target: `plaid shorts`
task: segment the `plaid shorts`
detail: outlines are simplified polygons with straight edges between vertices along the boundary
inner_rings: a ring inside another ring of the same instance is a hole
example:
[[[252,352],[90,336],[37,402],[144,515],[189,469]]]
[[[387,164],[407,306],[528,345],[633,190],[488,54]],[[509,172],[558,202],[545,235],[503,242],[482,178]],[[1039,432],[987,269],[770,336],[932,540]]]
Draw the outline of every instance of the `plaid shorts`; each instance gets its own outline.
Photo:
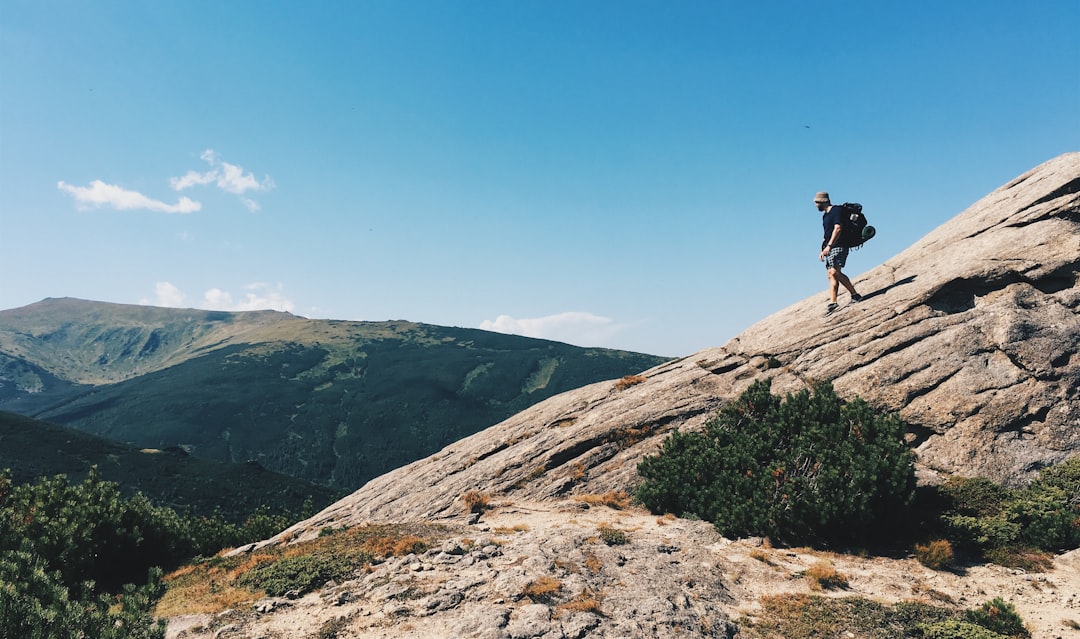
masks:
[[[846,259],[849,253],[849,248],[845,247],[835,247],[830,250],[825,259],[825,265],[827,269],[833,269],[831,268],[842,269],[846,264]]]

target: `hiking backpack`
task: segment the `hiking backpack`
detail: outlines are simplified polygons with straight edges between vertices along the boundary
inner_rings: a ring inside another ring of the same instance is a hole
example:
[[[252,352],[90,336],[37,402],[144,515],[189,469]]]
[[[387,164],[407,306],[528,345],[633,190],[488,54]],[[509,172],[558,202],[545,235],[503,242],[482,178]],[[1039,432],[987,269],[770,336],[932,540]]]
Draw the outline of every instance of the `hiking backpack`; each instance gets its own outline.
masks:
[[[857,248],[876,235],[875,227],[867,225],[867,220],[862,211],[863,207],[858,203],[845,203],[840,206],[845,210],[842,216],[842,224],[840,242],[842,246],[850,248]]]

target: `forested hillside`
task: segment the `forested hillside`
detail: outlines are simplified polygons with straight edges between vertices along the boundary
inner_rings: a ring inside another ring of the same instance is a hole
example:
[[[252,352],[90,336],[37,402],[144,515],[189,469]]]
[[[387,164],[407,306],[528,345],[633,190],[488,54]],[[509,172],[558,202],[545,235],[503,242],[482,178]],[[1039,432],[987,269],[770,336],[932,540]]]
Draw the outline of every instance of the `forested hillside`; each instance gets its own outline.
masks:
[[[665,361],[664,357],[584,347],[478,330],[399,322],[352,322],[311,320],[277,312],[231,313],[139,307],[61,298],[0,313],[0,408],[70,427],[142,448],[181,447],[195,457],[228,462],[255,461],[271,470],[340,489],[354,489],[371,478],[425,456],[554,395],[598,381],[624,377]]]

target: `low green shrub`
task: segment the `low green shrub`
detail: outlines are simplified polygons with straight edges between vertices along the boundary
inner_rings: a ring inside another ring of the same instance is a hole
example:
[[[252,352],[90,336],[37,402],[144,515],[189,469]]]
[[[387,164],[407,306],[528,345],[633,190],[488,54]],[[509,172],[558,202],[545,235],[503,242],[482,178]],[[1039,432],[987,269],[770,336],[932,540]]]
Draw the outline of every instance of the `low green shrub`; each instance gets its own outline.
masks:
[[[210,555],[225,547],[263,538],[287,526],[292,520],[262,507],[242,525],[229,523],[218,513],[208,518],[180,515],[168,508],[157,507],[141,494],[124,498],[117,484],[103,480],[95,467],[83,482],[72,485],[64,475],[40,479],[36,483],[15,485],[8,471],[0,473],[0,637],[43,637],[68,636],[55,628],[82,628],[89,637],[131,637],[137,639],[164,636],[148,612],[164,591],[160,584],[161,568],[171,568],[198,555]]]
[[[945,496],[948,510],[959,515],[975,517],[991,517],[999,514],[1003,511],[1004,505],[1012,496],[1012,491],[983,477],[968,477],[954,476],[947,479],[940,487],[940,492]]]
[[[1054,552],[1076,548],[1080,543],[1080,504],[1070,504],[1070,497],[1063,488],[1036,484],[1019,494],[1005,506],[1005,515],[1009,520],[1018,524],[1021,528],[1017,538],[1018,545]]]
[[[914,602],[901,602],[892,606],[861,597],[834,597],[790,593],[778,595],[768,595],[761,598],[761,611],[752,619],[738,619],[739,637],[749,639],[819,639],[826,637],[858,636],[862,639],[895,639],[899,637],[919,637],[919,627],[955,617],[955,613],[947,609]]]
[[[1015,522],[1010,521],[1002,515],[997,515],[990,517],[978,517],[947,513],[942,518],[947,530],[947,537],[955,543],[966,549],[981,553],[993,548],[1000,548],[1012,545],[1020,534],[1020,526]]]
[[[1001,566],[1019,569],[1029,572],[1045,572],[1051,569],[1053,565],[1053,556],[1045,551],[1034,549],[1010,546],[991,548],[984,553],[983,557],[988,561]]]
[[[628,534],[624,531],[620,530],[609,525],[602,525],[597,528],[601,539],[607,546],[624,545],[630,542]]]
[[[349,624],[349,617],[335,617],[323,623],[320,627],[317,635],[317,639],[336,639],[342,631],[346,630]]]
[[[260,590],[271,596],[283,596],[292,591],[301,595],[320,587],[330,580],[338,580],[349,576],[364,564],[346,557],[316,554],[308,554],[282,558],[261,565],[241,575],[237,580],[238,585],[254,590]]]
[[[819,639],[823,637],[857,636],[863,639],[895,639],[899,638],[942,639],[1024,639],[1028,637],[1018,617],[1009,614],[1011,607],[996,599],[975,610],[960,611],[913,601],[899,602],[891,606],[860,597],[830,597],[792,593],[777,595],[767,595],[760,598],[761,610],[752,618],[738,619],[739,636],[748,639]],[[983,617],[984,611],[989,616],[1001,615],[992,622]]]
[[[1006,636],[992,631],[980,625],[960,620],[955,619],[922,626],[922,636],[926,639],[1010,639]]]
[[[1026,639],[1031,636],[1012,604],[1006,602],[1000,598],[995,598],[976,609],[965,611],[965,620],[976,624],[1001,635],[1015,639]]]
[[[1056,465],[1045,468],[1041,471],[1039,477],[1033,484],[1033,488],[1059,488],[1065,492],[1070,503],[1074,505],[1080,504],[1080,455],[1076,455]]]
[[[673,432],[658,455],[644,457],[637,469],[643,480],[635,496],[655,513],[693,514],[713,523],[724,536],[767,536],[780,541],[851,541],[891,533],[889,522],[900,520],[912,499],[915,486],[912,454],[902,439],[906,428],[895,414],[879,414],[860,398],[844,404],[827,383],[781,398],[771,394],[771,380],[758,381],[707,424],[704,432]]]
[[[996,485],[984,478],[951,478],[942,485],[939,492],[945,499],[945,508],[941,518],[946,536],[960,547],[984,558],[994,557],[995,562],[1007,565],[1033,561],[1037,566],[1039,553],[1056,553],[1080,547],[1080,456],[1075,456],[1062,464],[1044,469],[1033,483],[1025,489],[1007,489]]]
[[[922,624],[933,624],[955,617],[955,613],[951,610],[932,605],[921,601],[910,600],[898,602],[893,605],[894,620],[907,629],[917,628]]]

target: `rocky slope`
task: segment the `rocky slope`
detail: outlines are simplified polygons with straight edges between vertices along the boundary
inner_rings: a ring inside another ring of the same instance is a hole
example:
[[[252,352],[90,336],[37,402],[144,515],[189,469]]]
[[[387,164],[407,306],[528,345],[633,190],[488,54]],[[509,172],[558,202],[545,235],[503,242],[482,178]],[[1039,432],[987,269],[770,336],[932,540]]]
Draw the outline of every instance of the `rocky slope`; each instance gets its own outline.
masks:
[[[994,565],[973,566],[958,572],[929,570],[913,558],[862,557],[801,548],[772,549],[760,539],[729,540],[718,535],[710,524],[588,504],[574,499],[533,502],[499,500],[478,521],[467,525],[465,516],[441,520],[447,527],[446,537],[427,552],[396,557],[301,597],[269,597],[219,613],[179,615],[169,620],[167,639],[287,639],[317,637],[352,639],[645,639],[737,638],[741,624],[769,616],[762,606],[762,596],[790,594],[864,598],[887,604],[910,600],[959,609],[975,608],[998,595],[1013,604],[1035,639],[1063,639],[1080,637],[1080,550],[1057,557],[1053,571],[1031,574]],[[831,567],[847,580],[847,587],[824,591],[805,575],[819,564]],[[625,543],[608,545],[601,534],[606,529],[625,534]],[[548,596],[537,593],[539,583],[554,591]],[[854,638],[864,635],[842,630],[838,637]]]
[[[896,411],[909,423],[923,481],[934,481],[944,474],[982,475],[1004,482],[1022,483],[1038,469],[1080,452],[1080,316],[1080,152],[1053,159],[998,189],[890,261],[854,279],[865,301],[845,306],[831,318],[823,318],[824,295],[817,295],[766,318],[723,346],[616,381],[601,382],[551,398],[427,458],[372,480],[352,495],[272,539],[236,552],[250,552],[259,546],[315,538],[321,529],[377,522],[460,520],[464,493],[477,489],[512,504],[540,503],[556,511],[575,496],[634,488],[637,461],[656,450],[671,429],[699,429],[718,408],[763,375],[773,377],[773,392],[797,391],[815,380],[832,379],[840,396],[860,396],[879,408]],[[479,605],[449,606],[406,625],[350,625],[357,637],[685,637],[730,636],[729,622],[754,601],[733,596],[740,581],[728,555],[740,552],[723,539],[706,539],[708,528],[688,522],[664,527],[640,512],[627,527],[640,532],[641,555],[613,554],[607,560],[626,569],[607,584],[628,584],[626,597],[633,600],[584,629],[510,596],[515,588],[471,590]],[[565,512],[532,529],[537,548],[521,549],[512,566],[538,568],[582,551],[595,524]],[[1045,606],[1062,608],[1075,619],[1080,580],[1073,557],[1052,575],[1063,584],[1036,588],[1053,594]],[[920,573],[910,560],[898,567],[859,565],[859,572],[892,572],[897,589],[868,582],[867,594],[893,600],[919,594],[900,577]],[[1023,576],[1006,576],[980,594],[1016,598],[1024,586]],[[1069,631],[1058,616],[1034,636],[1051,637]],[[425,562],[393,569],[390,580],[424,573]],[[250,618],[233,629],[241,636],[292,636],[252,630]],[[485,613],[502,620],[473,630],[467,625]],[[491,584],[509,568],[492,565]]]
[[[664,436],[674,428],[697,429],[727,400],[735,397],[763,374],[773,378],[773,392],[796,391],[812,380],[832,379],[840,396],[860,396],[879,408],[898,412],[910,426],[926,481],[938,473],[981,475],[1003,482],[1021,482],[1038,469],[1080,451],[1080,232],[1080,152],[1059,157],[1001,187],[894,258],[853,280],[865,299],[823,318],[823,296],[813,296],[765,319],[724,345],[650,369],[637,377],[598,383],[553,397],[489,429],[454,444],[428,458],[382,476],[301,526],[311,529],[370,520],[437,517],[458,511],[457,498],[471,489],[528,499],[629,489],[635,482],[637,460],[658,448]]]

